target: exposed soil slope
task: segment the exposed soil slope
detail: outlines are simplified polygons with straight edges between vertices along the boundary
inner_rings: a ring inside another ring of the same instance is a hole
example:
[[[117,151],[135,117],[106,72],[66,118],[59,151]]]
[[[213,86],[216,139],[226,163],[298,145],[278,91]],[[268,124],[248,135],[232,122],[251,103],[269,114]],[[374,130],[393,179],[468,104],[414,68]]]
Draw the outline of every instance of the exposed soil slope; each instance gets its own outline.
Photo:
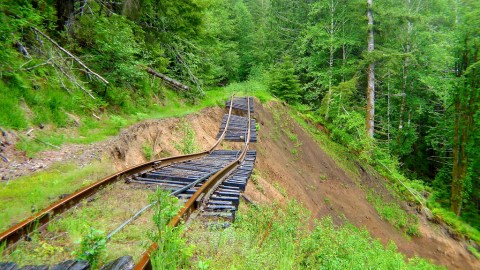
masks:
[[[295,198],[311,211],[313,217],[318,218],[330,214],[338,224],[347,221],[359,227],[365,227],[374,237],[379,239],[384,243],[394,241],[400,251],[411,257],[416,255],[429,259],[438,264],[447,266],[451,269],[480,269],[480,262],[466,250],[462,243],[453,239],[440,227],[436,227],[419,215],[421,236],[408,240],[389,223],[381,219],[373,207],[366,199],[365,187],[371,188],[386,197],[390,196],[384,185],[384,180],[375,177],[360,169],[358,175],[347,173],[327,154],[321,148],[302,127],[289,117],[284,106],[278,103],[263,105],[255,102],[255,116],[259,125],[258,137],[259,141],[250,147],[257,150],[256,172],[254,178],[247,187],[246,195],[252,200],[258,202],[284,202],[287,198]],[[223,108],[215,107],[185,117],[143,121],[124,130],[117,136],[106,141],[90,145],[65,145],[61,150],[44,152],[36,159],[29,159],[9,145],[11,161],[0,166],[0,177],[8,175],[9,179],[47,168],[53,163],[73,161],[82,165],[94,159],[106,156],[113,159],[118,170],[146,161],[145,147],[152,149],[155,158],[180,154],[178,147],[185,136],[185,125],[195,132],[198,150],[206,149],[213,144],[224,112]],[[236,144],[226,143],[225,147],[232,148]]]
[[[432,227],[424,218],[420,217],[420,232],[422,236],[408,240],[390,224],[380,218],[375,209],[366,199],[366,194],[362,186],[371,188],[385,196],[389,196],[382,179],[378,179],[361,170],[358,177],[348,174],[336,164],[295,120],[291,119],[286,112],[286,108],[277,103],[271,103],[263,106],[256,103],[255,112],[257,120],[260,124],[259,143],[254,144],[252,148],[257,150],[257,158],[256,169],[260,175],[256,181],[256,185],[252,184],[248,185],[246,194],[253,200],[260,201],[275,201],[283,197],[274,186],[278,184],[283,187],[290,198],[295,198],[304,204],[311,212],[313,217],[318,218],[330,214],[338,224],[346,219],[358,227],[365,227],[375,238],[379,238],[384,243],[394,241],[400,251],[410,257],[417,255],[431,260],[435,263],[447,266],[451,269],[480,269],[480,261],[467,251],[463,245],[450,237],[439,228]]]
[[[195,132],[195,145],[200,150],[206,149],[216,141],[215,137],[224,111],[219,107],[205,109],[198,113],[194,113],[181,118],[171,118],[143,121],[121,131],[119,135],[107,140],[89,145],[79,144],[73,144],[63,145],[60,150],[49,150],[38,153],[36,158],[30,158],[23,152],[16,149],[14,144],[19,142],[18,135],[13,132],[5,132],[4,136],[0,131],[0,141],[3,145],[1,151],[9,159],[8,163],[0,159],[0,181],[6,181],[47,169],[52,165],[59,162],[72,162],[82,166],[91,163],[94,159],[111,158],[119,170],[147,161],[145,152],[145,148],[151,148],[153,158],[165,157],[180,154],[179,148],[185,135],[185,127]]]

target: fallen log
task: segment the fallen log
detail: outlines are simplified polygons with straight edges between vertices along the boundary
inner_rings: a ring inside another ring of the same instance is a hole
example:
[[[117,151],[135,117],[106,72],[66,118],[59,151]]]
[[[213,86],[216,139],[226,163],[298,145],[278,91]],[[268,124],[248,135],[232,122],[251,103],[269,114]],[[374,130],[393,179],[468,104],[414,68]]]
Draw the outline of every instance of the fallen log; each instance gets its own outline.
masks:
[[[185,91],[189,91],[190,89],[189,87],[169,77],[150,68],[147,68],[146,71],[152,75],[153,75],[161,79],[169,85],[169,86],[178,90]]]
[[[97,77],[97,78],[103,82],[108,85],[109,83],[108,81],[98,74],[94,72],[89,68],[77,57],[62,47],[56,42],[51,38],[42,32],[38,29],[34,27],[32,27],[33,30],[44,37],[45,38],[50,42],[53,44],[63,52],[69,56],[84,68],[88,73],[92,74]]]

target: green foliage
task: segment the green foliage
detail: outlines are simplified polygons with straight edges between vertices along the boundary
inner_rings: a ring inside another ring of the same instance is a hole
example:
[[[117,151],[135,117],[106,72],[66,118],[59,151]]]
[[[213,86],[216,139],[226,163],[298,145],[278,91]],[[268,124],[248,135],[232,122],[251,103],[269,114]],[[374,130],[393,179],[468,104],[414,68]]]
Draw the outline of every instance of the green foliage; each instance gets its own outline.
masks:
[[[476,258],[480,260],[480,251],[478,250],[474,247],[469,245],[468,248],[468,249]]]
[[[381,217],[381,218],[386,220],[390,223],[396,228],[404,231],[407,235],[412,236],[419,236],[418,224],[418,220],[416,216],[412,214],[407,214],[397,203],[393,202],[385,202],[380,195],[376,195],[373,191],[369,191],[367,198],[369,202],[373,204],[377,212]]]
[[[85,235],[82,238],[80,242],[80,246],[79,250],[75,253],[78,259],[83,260],[87,260],[92,268],[95,269],[97,268],[99,263],[105,255],[106,249],[106,236],[103,232],[92,227],[86,229]]]
[[[113,15],[108,17],[84,16],[75,24],[75,42],[82,46],[76,50],[87,56],[87,63],[95,70],[101,70],[107,80],[117,86],[130,87],[134,86],[140,80],[146,76],[146,73],[139,67],[142,63],[138,60],[140,56],[141,52],[142,39],[143,33],[140,28],[123,16]],[[110,92],[110,88],[107,88],[106,92]],[[121,93],[118,90],[115,96]],[[124,94],[129,92],[122,90]]]
[[[451,227],[453,231],[461,235],[466,236],[471,239],[477,243],[480,243],[480,232],[477,228],[473,227],[466,222],[460,217],[456,216],[453,212],[448,209],[443,208],[433,201],[429,201],[429,206],[432,210],[432,214],[447,224]]]
[[[327,218],[318,223],[311,236],[302,242],[302,254],[305,254],[300,263],[302,267],[309,269],[321,265],[327,269],[340,269],[344,268],[359,269],[377,268],[382,269],[398,268],[407,269],[437,269],[437,267],[424,260],[417,257],[410,259],[406,262],[404,256],[398,252],[394,243],[390,242],[385,249],[378,240],[373,240],[367,231],[358,229],[351,225],[347,225],[335,230],[332,220]]]
[[[27,121],[24,112],[21,110],[20,103],[16,96],[10,91],[4,88],[2,84],[0,84],[0,124],[4,127],[16,129],[22,129],[27,127]]]
[[[187,122],[182,122],[178,128],[181,132],[183,136],[182,136],[180,141],[179,143],[175,143],[175,148],[183,154],[192,154],[198,151],[199,149],[196,142],[195,136],[195,132]]]
[[[380,241],[373,239],[365,229],[359,229],[349,224],[340,226],[334,225],[331,217],[326,217],[316,222],[314,230],[308,228],[308,213],[300,204],[294,201],[289,201],[283,208],[278,205],[260,205],[244,208],[237,213],[236,222],[230,227],[221,231],[204,229],[200,223],[195,227],[197,234],[189,236],[189,242],[195,245],[194,255],[203,261],[210,260],[210,269],[316,269],[320,266],[326,269],[367,269],[371,268],[390,269],[438,269],[439,267],[417,257],[409,259],[397,251],[395,244],[391,243],[385,248]]]
[[[270,72],[268,82],[267,81],[268,87],[272,94],[290,103],[294,103],[300,100],[301,95],[300,90],[300,84],[298,79],[295,74],[295,69],[294,64],[292,60],[289,56],[285,56],[282,61],[273,67]]]
[[[36,212],[42,209],[57,200],[58,196],[65,194],[69,194],[107,175],[112,172],[112,168],[109,164],[103,163],[94,163],[82,168],[77,168],[72,164],[62,164],[45,171],[36,173],[30,176],[21,177],[12,181],[2,181],[0,184],[0,202],[4,207],[0,214],[0,232],[6,229],[13,223],[19,222],[32,214],[32,210]],[[17,199],[12,200],[12,196]]]
[[[163,191],[159,189],[153,199],[156,203],[154,207],[154,213],[153,220],[156,226],[157,231],[151,235],[151,239],[158,244],[158,248],[151,258],[154,269],[177,269],[189,267],[189,258],[192,256],[190,247],[186,245],[186,241],[181,236],[183,229],[182,225],[175,227],[167,226],[170,221],[177,213],[180,208],[177,197],[173,196],[169,196],[168,192]]]
[[[296,44],[299,62],[297,69],[301,74],[302,85],[305,90],[304,101],[314,108],[318,108],[321,102],[328,94],[330,88],[353,77],[358,67],[359,58],[355,55],[349,53],[363,49],[366,30],[366,25],[362,20],[365,5],[364,1],[354,0],[337,0],[332,2],[324,1],[315,1],[309,8],[306,26]],[[334,23],[332,26],[332,19]],[[348,35],[345,34],[347,30]]]
[[[144,145],[142,148],[144,153],[144,155],[147,160],[151,160],[153,157],[153,152],[152,148],[148,145]]]

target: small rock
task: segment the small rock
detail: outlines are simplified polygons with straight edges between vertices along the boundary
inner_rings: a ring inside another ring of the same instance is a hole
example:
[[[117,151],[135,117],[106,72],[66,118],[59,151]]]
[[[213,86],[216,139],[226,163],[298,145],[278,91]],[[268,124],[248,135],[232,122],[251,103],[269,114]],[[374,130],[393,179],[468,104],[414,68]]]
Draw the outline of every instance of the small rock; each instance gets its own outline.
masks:
[[[41,122],[39,125],[40,130],[41,129],[45,128],[44,127],[44,126]]]

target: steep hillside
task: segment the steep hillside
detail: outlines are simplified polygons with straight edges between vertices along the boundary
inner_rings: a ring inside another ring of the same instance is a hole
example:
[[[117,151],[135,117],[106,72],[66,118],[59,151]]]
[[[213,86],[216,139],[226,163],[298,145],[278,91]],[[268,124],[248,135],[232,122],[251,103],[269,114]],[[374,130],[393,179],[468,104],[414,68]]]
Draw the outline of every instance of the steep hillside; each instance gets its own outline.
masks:
[[[418,256],[428,259],[437,264],[444,265],[451,269],[476,269],[480,267],[480,261],[467,251],[465,243],[453,239],[442,226],[430,223],[407,204],[390,193],[387,187],[387,180],[377,176],[374,172],[356,162],[356,158],[345,152],[336,152],[325,144],[332,144],[326,141],[317,141],[297,122],[291,116],[292,111],[281,103],[272,101],[264,104],[256,101],[255,108],[259,142],[251,144],[258,154],[255,170],[245,195],[254,202],[269,204],[275,202],[284,204],[291,199],[297,200],[311,212],[311,217],[317,219],[330,215],[337,225],[350,223],[360,228],[366,228],[374,238],[378,238],[383,244],[393,241],[398,247],[399,251],[410,257]],[[29,174],[31,168],[48,171],[50,166],[59,162],[73,162],[83,166],[101,157],[111,160],[117,170],[143,162],[148,159],[174,155],[187,151],[195,151],[206,148],[214,142],[217,129],[224,112],[220,107],[213,107],[182,117],[143,121],[124,129],[120,134],[105,141],[89,145],[66,145],[60,150],[39,153],[37,158],[29,159],[17,152],[16,158],[9,166],[1,168],[1,172],[14,176]],[[381,203],[401,205],[410,217],[417,216],[419,236],[408,236],[404,227],[396,228],[377,212],[375,203],[372,203],[372,197],[382,199]],[[309,222],[312,228],[315,223],[313,219]],[[28,187],[24,191],[28,193]]]
[[[429,222],[422,216],[418,214],[420,236],[413,236],[409,241],[404,233],[396,228],[381,217],[367,198],[370,191],[381,196],[387,201],[396,201],[385,186],[385,180],[368,173],[357,164],[352,170],[346,170],[323,150],[319,143],[314,140],[288,113],[288,108],[278,103],[269,103],[264,105],[256,103],[256,118],[260,124],[259,137],[259,142],[252,147],[258,151],[256,168],[258,176],[248,185],[246,193],[252,200],[262,202],[283,201],[285,197],[294,198],[301,202],[311,211],[312,217],[319,218],[330,214],[337,224],[349,222],[358,227],[365,227],[375,238],[379,238],[385,244],[390,241],[395,242],[401,252],[410,257],[417,255],[429,259],[438,264],[445,265],[452,269],[479,269],[480,261],[468,252],[464,244],[451,238],[445,230],[438,226]],[[355,158],[343,157],[348,163],[353,164]],[[403,207],[408,211],[414,213],[413,209],[402,203]]]

